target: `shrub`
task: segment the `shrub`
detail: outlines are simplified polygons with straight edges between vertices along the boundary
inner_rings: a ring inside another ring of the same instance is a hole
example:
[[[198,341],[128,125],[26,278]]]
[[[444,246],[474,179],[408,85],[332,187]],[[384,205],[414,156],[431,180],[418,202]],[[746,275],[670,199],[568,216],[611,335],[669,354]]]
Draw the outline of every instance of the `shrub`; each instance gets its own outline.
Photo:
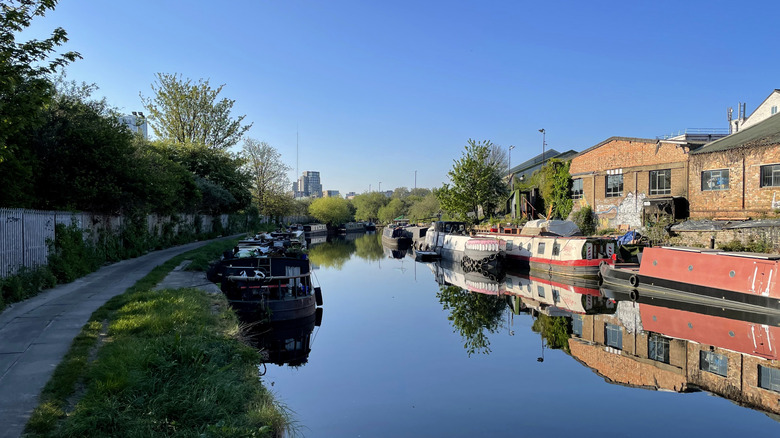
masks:
[[[589,206],[584,206],[578,211],[573,215],[573,220],[580,230],[583,235],[587,236],[594,235],[596,231],[597,225],[596,217],[591,207]]]

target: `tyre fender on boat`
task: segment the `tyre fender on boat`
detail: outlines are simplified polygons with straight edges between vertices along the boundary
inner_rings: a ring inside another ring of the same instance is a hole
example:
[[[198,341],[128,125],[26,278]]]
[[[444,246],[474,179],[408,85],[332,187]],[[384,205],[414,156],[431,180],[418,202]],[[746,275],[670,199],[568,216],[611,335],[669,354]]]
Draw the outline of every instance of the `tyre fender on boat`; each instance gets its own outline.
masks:
[[[638,291],[634,289],[629,293],[629,297],[632,301],[636,302],[638,298]]]
[[[639,284],[639,280],[636,274],[629,276],[629,284],[633,287],[637,287]]]

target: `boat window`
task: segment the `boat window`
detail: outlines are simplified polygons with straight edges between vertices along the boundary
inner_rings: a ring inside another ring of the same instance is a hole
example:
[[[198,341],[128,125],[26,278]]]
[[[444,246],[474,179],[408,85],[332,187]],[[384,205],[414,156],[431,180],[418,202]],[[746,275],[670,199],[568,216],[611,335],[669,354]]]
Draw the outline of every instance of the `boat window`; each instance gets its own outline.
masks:
[[[506,244],[506,251],[512,251],[513,243],[510,239]]]
[[[612,324],[605,324],[605,337],[604,335],[606,345],[617,349],[622,350],[622,331],[620,326]]]
[[[728,360],[726,356],[709,351],[701,350],[700,353],[700,361],[699,368],[700,370],[726,377],[728,373]]]
[[[771,368],[759,365],[759,377],[758,379],[759,387],[773,391],[780,392],[780,369]]]
[[[545,249],[545,242],[541,242],[538,244],[537,253],[538,254],[543,254]]]
[[[552,255],[555,256],[559,255],[560,253],[560,244],[556,243],[554,243],[552,251]]]
[[[531,252],[531,243],[529,242],[528,241],[527,248],[526,247],[527,251]]]
[[[537,293],[540,298],[545,298],[545,291],[543,286],[542,285],[538,285],[537,288]]]
[[[670,357],[669,353],[670,339],[655,333],[652,333],[648,339],[648,357],[653,360],[665,363],[670,363]]]

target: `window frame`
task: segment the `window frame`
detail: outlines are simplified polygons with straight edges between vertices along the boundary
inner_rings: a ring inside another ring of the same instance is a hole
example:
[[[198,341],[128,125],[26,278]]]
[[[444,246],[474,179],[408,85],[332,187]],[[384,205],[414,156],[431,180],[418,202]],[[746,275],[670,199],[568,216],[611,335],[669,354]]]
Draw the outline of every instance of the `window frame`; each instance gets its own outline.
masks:
[[[672,174],[671,169],[660,169],[658,170],[653,170],[649,171],[649,185],[648,187],[649,195],[653,196],[658,195],[671,195],[671,184]],[[659,179],[662,173],[666,175],[664,183],[665,187],[663,188],[658,187]]]
[[[622,341],[623,335],[621,327],[618,325],[607,323],[605,323],[604,328],[604,341],[605,345],[622,351]],[[613,336],[610,336],[610,333],[613,333]]]
[[[760,165],[760,179],[759,183],[761,188],[766,187],[780,187],[780,164],[769,164],[765,165]],[[765,174],[765,170],[771,168],[772,168],[770,178],[772,184],[766,184],[767,176]]]
[[[780,369],[768,367],[762,365],[758,365],[758,387],[763,389],[772,391],[780,393]],[[769,376],[765,376],[765,372],[769,372]]]
[[[657,333],[651,333],[648,337],[648,358],[655,361],[668,364],[670,363],[670,338],[661,335]]]
[[[728,377],[728,359],[725,355],[706,350],[700,350],[699,359],[699,369],[702,371],[717,375],[723,377]],[[721,364],[726,368],[722,370]]]
[[[729,190],[730,186],[730,169],[712,169],[712,170],[701,171],[701,191],[722,191]],[[712,185],[712,188],[705,184],[714,179],[716,172],[719,174],[718,179],[724,179],[723,174],[725,171],[725,184]],[[705,175],[709,176],[705,180]]]
[[[605,180],[605,198],[619,197],[623,196],[624,185],[623,174],[611,174],[606,175]],[[619,178],[619,183],[615,183],[610,181],[612,179],[616,179]],[[618,186],[614,188],[611,187]]]
[[[573,179],[572,184],[571,199],[581,199],[584,197],[583,186],[583,178],[576,178],[578,179]]]

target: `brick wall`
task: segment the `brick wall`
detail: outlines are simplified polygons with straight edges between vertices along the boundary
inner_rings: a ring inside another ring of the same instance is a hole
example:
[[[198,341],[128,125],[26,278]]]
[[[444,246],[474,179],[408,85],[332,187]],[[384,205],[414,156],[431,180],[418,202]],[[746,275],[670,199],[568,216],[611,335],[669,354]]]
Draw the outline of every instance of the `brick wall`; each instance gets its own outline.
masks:
[[[648,139],[613,137],[573,157],[570,168],[571,178],[581,178],[583,182],[583,198],[574,203],[574,212],[585,205],[590,205],[597,214],[601,228],[617,228],[621,225],[628,225],[634,229],[642,225],[641,213],[644,199],[648,197],[652,198],[674,196],[687,196],[688,185],[687,178],[687,152],[679,145]],[[669,194],[649,195],[650,171],[671,169],[671,189]],[[608,173],[623,173],[623,190],[621,197],[606,197],[606,182]]]
[[[734,149],[706,154],[695,154],[690,157],[689,185],[688,187],[691,218],[740,218],[777,217],[780,210],[780,187],[761,187],[761,165],[780,164],[780,145]],[[701,191],[702,171],[729,169],[729,186],[728,190]]]

